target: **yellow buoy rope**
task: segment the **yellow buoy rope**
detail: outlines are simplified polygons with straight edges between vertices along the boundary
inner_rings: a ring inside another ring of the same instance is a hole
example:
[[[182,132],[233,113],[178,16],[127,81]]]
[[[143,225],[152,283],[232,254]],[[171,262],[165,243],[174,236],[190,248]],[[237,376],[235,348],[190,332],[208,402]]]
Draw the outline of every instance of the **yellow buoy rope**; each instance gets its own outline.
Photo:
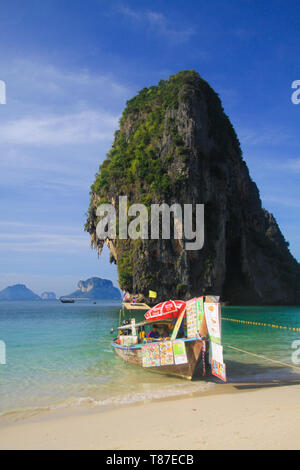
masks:
[[[251,321],[241,320],[230,318],[224,318],[223,316],[222,320],[227,321],[234,322],[234,323],[250,325],[255,326],[259,326],[275,328],[280,329],[297,332],[300,332],[300,328],[298,328],[286,326],[276,324],[272,324],[261,322],[257,322]]]

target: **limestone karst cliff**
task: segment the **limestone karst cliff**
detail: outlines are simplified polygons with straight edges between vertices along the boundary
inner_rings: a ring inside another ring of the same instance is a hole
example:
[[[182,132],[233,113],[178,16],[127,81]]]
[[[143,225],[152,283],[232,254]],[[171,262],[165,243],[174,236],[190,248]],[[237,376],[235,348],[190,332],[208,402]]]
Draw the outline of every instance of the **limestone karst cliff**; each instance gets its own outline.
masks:
[[[91,200],[86,227],[91,236],[92,246],[101,252],[104,242],[96,237],[96,210],[98,205],[104,202],[112,202],[118,209],[118,195],[127,195],[129,204],[141,202],[149,206],[153,203],[205,204],[205,240],[203,248],[197,251],[187,251],[183,240],[105,240],[109,247],[112,261],[117,263],[120,287],[131,293],[140,293],[147,296],[149,288],[158,292],[158,299],[183,298],[209,293],[221,294],[222,299],[237,304],[300,304],[300,270],[298,262],[293,258],[273,216],[262,207],[257,186],[250,178],[246,163],[243,159],[238,139],[229,119],[224,113],[220,99],[211,87],[195,71],[183,71],[152,87],[141,90],[139,94],[128,102],[120,122],[120,129],[116,132],[113,146],[101,166],[91,190]]]
[[[121,300],[121,295],[119,289],[116,288],[110,280],[94,277],[84,280],[80,280],[77,285],[77,290],[74,292],[65,297],[88,299],[93,300]]]

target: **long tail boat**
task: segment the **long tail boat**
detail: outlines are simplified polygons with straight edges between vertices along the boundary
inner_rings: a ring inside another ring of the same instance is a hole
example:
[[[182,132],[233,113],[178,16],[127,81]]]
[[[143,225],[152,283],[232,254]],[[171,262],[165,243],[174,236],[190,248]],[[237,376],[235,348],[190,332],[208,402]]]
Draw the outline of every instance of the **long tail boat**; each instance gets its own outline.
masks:
[[[176,376],[189,380],[201,375],[203,368],[201,362],[202,342],[197,339],[185,339],[184,341],[186,346],[187,362],[186,364],[178,364],[148,367],[147,370],[160,374]],[[143,367],[142,352],[142,345],[135,345],[127,347],[125,346],[121,346],[113,342],[112,344],[116,354],[125,361],[138,366]]]
[[[195,331],[195,337],[184,334],[187,328],[186,313],[186,303],[182,301],[168,301],[150,309],[147,305],[143,304],[139,307],[135,305],[128,304],[123,306],[128,310],[144,310],[149,309],[145,315],[145,321],[136,323],[134,318],[122,325],[118,328],[119,333],[117,338],[112,342],[112,346],[116,354],[125,361],[144,368],[152,372],[167,375],[177,376],[185,379],[190,380],[202,375],[210,367],[208,363],[208,333],[205,318]],[[141,337],[141,332],[144,332],[155,325],[156,330],[160,331],[173,328],[172,334],[168,337],[150,338],[145,338]],[[189,334],[193,331],[190,329]]]

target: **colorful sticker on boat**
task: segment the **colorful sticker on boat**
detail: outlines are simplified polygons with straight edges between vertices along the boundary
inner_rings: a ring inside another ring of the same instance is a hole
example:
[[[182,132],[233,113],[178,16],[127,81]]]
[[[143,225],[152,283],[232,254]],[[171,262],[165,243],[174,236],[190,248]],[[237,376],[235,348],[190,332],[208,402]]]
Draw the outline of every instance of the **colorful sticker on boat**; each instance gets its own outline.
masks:
[[[213,360],[212,363],[212,374],[220,379],[225,382],[227,381],[226,376],[226,367],[224,363],[220,363],[217,361]]]
[[[159,343],[160,351],[160,358],[161,366],[168,365],[173,365],[174,363],[174,357],[173,353],[172,342],[170,341],[166,341]]]
[[[142,361],[143,367],[156,367],[161,365],[160,362],[160,347],[158,343],[148,343],[150,344],[143,345],[142,348]]]
[[[204,308],[208,332],[211,342],[212,341],[216,343],[221,344],[221,308],[219,303],[206,303],[205,301]]]
[[[174,360],[176,365],[188,363],[187,357],[185,343],[183,340],[176,340],[174,341],[173,342],[173,346]]]

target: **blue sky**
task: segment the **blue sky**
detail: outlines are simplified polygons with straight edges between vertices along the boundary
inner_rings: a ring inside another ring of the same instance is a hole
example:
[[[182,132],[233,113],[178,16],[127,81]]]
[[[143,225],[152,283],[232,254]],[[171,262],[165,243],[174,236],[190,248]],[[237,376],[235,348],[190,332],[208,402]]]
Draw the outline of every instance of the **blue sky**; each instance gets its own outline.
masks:
[[[78,280],[96,275],[117,281],[116,268],[109,264],[107,250],[99,260],[89,246],[89,238],[83,229],[89,198],[89,189],[99,165],[110,147],[119,118],[127,100],[139,90],[183,69],[195,69],[220,94],[224,107],[238,134],[251,175],[258,185],[264,207],[274,214],[296,258],[300,261],[300,191],[299,187],[300,165],[299,136],[300,106],[291,103],[291,83],[300,78],[299,56],[300,42],[300,10],[297,1],[186,1],[174,0],[170,1],[34,0],[2,0],[0,7],[1,22],[0,35],[0,78],[7,84],[7,104],[0,107],[0,289],[17,282],[26,283],[33,291],[54,290],[59,296],[74,290]]]

